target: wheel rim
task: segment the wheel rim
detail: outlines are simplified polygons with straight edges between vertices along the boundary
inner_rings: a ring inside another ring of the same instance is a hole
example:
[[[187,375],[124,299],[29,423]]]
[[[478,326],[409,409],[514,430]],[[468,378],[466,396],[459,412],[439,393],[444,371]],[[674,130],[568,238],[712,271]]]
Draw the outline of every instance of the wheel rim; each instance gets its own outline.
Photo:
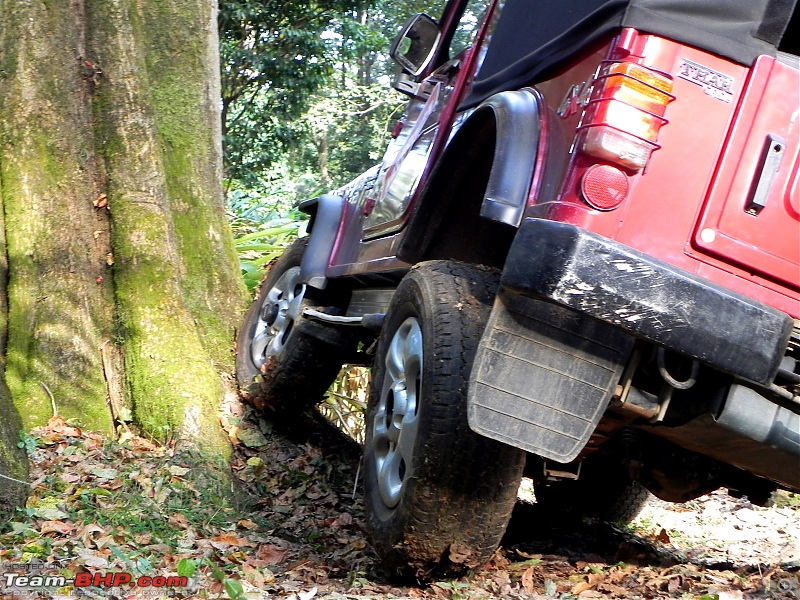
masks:
[[[306,290],[306,285],[300,282],[300,267],[292,267],[282,274],[265,295],[259,311],[259,315],[255,327],[251,347],[251,358],[255,367],[260,371],[270,358],[279,355],[283,350],[288,339],[301,312]]]
[[[372,443],[379,494],[384,504],[390,508],[397,507],[405,484],[411,477],[412,461],[419,423],[419,402],[423,356],[423,335],[417,318],[411,317],[403,322],[393,335],[385,357],[385,374],[372,425]]]

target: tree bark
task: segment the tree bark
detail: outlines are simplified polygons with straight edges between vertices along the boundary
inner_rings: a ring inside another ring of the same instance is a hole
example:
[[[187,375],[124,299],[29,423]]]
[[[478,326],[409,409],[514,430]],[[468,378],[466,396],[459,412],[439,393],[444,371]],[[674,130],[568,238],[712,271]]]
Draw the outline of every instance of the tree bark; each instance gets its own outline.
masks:
[[[109,432],[128,418],[154,439],[179,439],[219,456],[228,446],[217,424],[216,412],[232,362],[230,349],[244,294],[222,200],[216,3],[195,0],[0,0],[0,197],[3,205],[6,258],[0,304],[7,300],[6,378],[12,403],[0,403],[20,415],[23,428],[45,423],[53,414],[78,419],[84,426]]]

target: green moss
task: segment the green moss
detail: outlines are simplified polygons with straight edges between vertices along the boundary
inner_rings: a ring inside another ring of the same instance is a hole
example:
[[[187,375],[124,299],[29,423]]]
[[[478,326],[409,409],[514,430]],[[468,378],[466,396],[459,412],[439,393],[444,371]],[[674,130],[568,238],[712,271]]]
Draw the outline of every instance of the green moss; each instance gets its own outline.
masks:
[[[245,297],[231,235],[222,205],[220,182],[213,180],[218,171],[214,140],[208,127],[203,67],[198,58],[205,56],[204,49],[195,42],[192,46],[180,37],[164,39],[155,33],[152,48],[164,50],[164,44],[169,44],[169,56],[179,55],[181,60],[172,60],[167,66],[161,59],[153,59],[149,76],[158,134],[164,151],[164,164],[168,197],[175,227],[175,234],[185,271],[181,284],[188,307],[202,328],[204,342],[215,363],[231,369],[233,332]],[[168,24],[174,17],[164,19]]]
[[[0,122],[0,163],[9,273],[8,300],[7,380],[13,400],[22,416],[24,427],[42,424],[53,414],[53,402],[61,416],[79,419],[85,426],[107,431],[111,428],[99,350],[110,324],[110,310],[104,307],[103,290],[94,282],[101,268],[92,257],[94,217],[91,213],[91,178],[84,173],[93,143],[85,122],[86,107],[82,101],[77,59],[74,53],[75,30],[63,27],[64,20],[75,18],[70,6],[58,3],[40,4],[20,4],[3,16],[6,37],[2,54],[5,79],[0,95],[3,118]]]
[[[116,197],[113,218],[115,226],[115,280],[118,308],[118,331],[125,336],[123,348],[128,387],[137,423],[152,436],[161,440],[177,437],[197,440],[201,446],[218,453],[227,449],[216,419],[217,408],[223,393],[219,378],[200,339],[193,317],[184,305],[176,271],[164,242],[169,239],[169,225],[162,212],[152,207],[143,207],[129,198]]]
[[[102,324],[97,322],[98,314],[86,314],[87,306],[94,305],[87,298],[95,293],[87,282],[91,275],[85,273],[80,256],[69,249],[83,244],[52,233],[63,228],[64,214],[73,213],[64,197],[51,206],[56,189],[67,183],[69,167],[55,157],[62,153],[42,132],[28,132],[24,139],[14,139],[11,148],[19,153],[18,159],[5,158],[2,163],[3,196],[6,218],[8,260],[10,265],[7,361],[6,377],[14,402],[19,408],[26,428],[45,423],[53,414],[53,403],[61,416],[79,419],[86,427],[110,431],[111,425],[105,401],[106,391],[99,358],[99,340],[102,336]]]
[[[184,0],[136,2],[130,0],[107,8],[88,7],[96,53],[106,75],[94,96],[97,130],[106,160],[114,258],[113,274],[116,308],[114,339],[122,345],[127,391],[137,423],[150,435],[162,440],[179,436],[217,454],[229,447],[215,417],[223,392],[215,365],[231,366],[232,311],[225,308],[238,289],[225,283],[238,275],[234,262],[225,265],[226,234],[216,223],[225,223],[219,199],[213,199],[215,168],[208,156],[213,139],[208,129],[208,117],[201,112],[205,76],[197,78],[202,62],[202,33],[194,19],[198,4]],[[211,228],[218,230],[221,243],[208,233]]]
[[[21,481],[28,481],[28,465],[24,450],[17,448],[18,436],[21,426],[21,418],[11,402],[10,394],[5,384],[0,376],[0,473]],[[14,506],[23,506],[28,492],[28,487],[22,484],[7,480],[3,480],[0,490],[0,517],[4,516],[11,511]]]

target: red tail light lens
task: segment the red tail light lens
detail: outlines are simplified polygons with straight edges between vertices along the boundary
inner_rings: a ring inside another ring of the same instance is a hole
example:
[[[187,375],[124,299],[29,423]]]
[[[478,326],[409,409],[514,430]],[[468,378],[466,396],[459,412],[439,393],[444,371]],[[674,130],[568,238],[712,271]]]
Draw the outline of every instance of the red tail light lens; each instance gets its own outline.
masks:
[[[578,129],[582,132],[580,149],[587,154],[619,165],[635,171],[642,169],[646,164],[653,150],[658,148],[657,140],[659,129],[667,121],[663,117],[666,107],[675,97],[671,95],[672,79],[668,76],[634,63],[613,63],[603,69],[596,79],[595,88],[582,124]]]

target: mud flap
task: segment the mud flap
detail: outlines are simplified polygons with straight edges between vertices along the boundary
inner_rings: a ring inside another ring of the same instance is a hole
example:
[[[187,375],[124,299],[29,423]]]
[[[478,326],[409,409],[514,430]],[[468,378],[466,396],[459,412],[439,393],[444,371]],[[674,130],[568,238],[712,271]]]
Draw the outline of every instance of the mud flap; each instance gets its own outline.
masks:
[[[569,463],[583,449],[609,403],[633,347],[632,337],[602,322],[564,307],[501,290],[496,300],[488,323],[479,345],[469,383],[468,416],[470,427],[477,433],[561,463]]]

